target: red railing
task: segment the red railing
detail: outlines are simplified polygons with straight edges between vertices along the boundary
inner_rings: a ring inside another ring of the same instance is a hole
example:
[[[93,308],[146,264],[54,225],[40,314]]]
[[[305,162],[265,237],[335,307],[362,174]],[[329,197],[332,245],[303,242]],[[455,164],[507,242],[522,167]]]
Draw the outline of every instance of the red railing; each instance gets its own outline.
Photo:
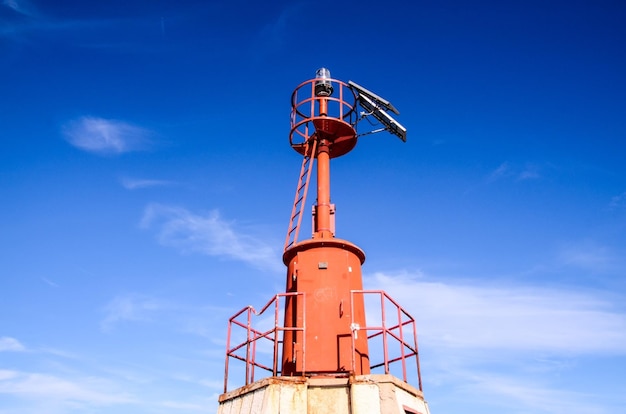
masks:
[[[325,79],[332,84],[334,91],[333,95],[321,97],[317,96],[315,92],[315,86],[319,79],[315,78],[302,83],[293,91],[291,99],[291,121],[290,142],[291,146],[303,144],[309,140],[312,131],[309,131],[309,121],[322,118],[334,118],[340,120],[355,128],[358,116],[357,110],[357,96],[347,83],[334,79]],[[326,101],[327,114],[319,114],[319,101]]]
[[[369,311],[374,307],[371,298],[381,305],[378,313],[367,313],[367,319],[374,322],[374,324],[362,327],[352,322],[352,372],[355,372],[355,340],[361,331],[368,335],[368,343],[370,359],[370,369],[374,372],[381,369],[384,374],[392,374],[406,382],[417,381],[419,389],[422,390],[415,321],[402,307],[382,290],[352,290],[351,295],[351,309],[355,302],[355,295],[361,295],[364,302],[371,304]],[[305,338],[306,324],[301,327],[284,327],[282,322],[283,318],[283,307],[280,306],[281,298],[300,295],[305,299],[304,293],[297,292],[276,294],[259,312],[251,306],[244,308],[229,319],[224,382],[224,392],[228,392],[231,367],[230,363],[231,359],[244,363],[244,369],[239,372],[245,375],[244,383],[239,385],[247,385],[255,382],[255,371],[257,367],[275,376],[280,375],[282,367],[278,366],[282,349],[281,333],[288,330],[303,332],[301,338]],[[257,326],[270,322],[274,325],[265,330],[253,327],[253,319],[261,317],[271,307],[274,311],[273,319],[257,321]],[[416,370],[413,376],[407,367],[408,361],[414,357]],[[306,303],[304,299],[302,320],[306,322]],[[382,354],[382,361],[371,359],[373,354]],[[306,344],[302,344],[302,357],[305,361]],[[354,308],[350,314],[354,315]],[[303,375],[307,375],[304,368]],[[232,341],[236,344],[231,347]],[[242,338],[238,340],[233,337]]]
[[[370,369],[374,372],[381,367],[384,374],[392,374],[402,379],[406,382],[417,381],[419,390],[422,390],[422,385],[419,360],[415,319],[384,291],[380,290],[353,290],[351,304],[355,304],[355,295],[360,295],[366,305],[366,318],[368,326],[360,327],[352,324],[353,333],[352,337],[353,351],[354,349],[356,336],[359,331],[365,331],[368,336],[368,344],[370,359]],[[369,313],[375,308],[374,303],[368,302],[368,296],[381,305],[378,314]],[[407,365],[411,358],[415,359],[415,371],[408,370]],[[378,353],[382,353],[382,362],[371,358]],[[353,352],[353,368],[355,363],[355,353]],[[399,366],[399,370],[391,369]],[[392,367],[395,362],[399,364]]]
[[[280,333],[287,330],[298,331],[304,331],[305,328],[284,327],[281,322],[283,309],[280,305],[280,298],[300,295],[304,297],[303,293],[294,292],[277,294],[258,312],[251,306],[244,308],[230,318],[228,328],[224,383],[224,392],[228,391],[228,386],[230,367],[229,363],[231,358],[245,363],[245,383],[240,385],[247,385],[255,381],[255,369],[259,368],[272,373],[272,377],[281,374],[278,366],[279,356],[283,342],[279,337]],[[273,327],[264,331],[253,328],[253,317],[258,317],[264,314],[274,304]],[[256,353],[258,344],[260,348],[271,345],[271,361],[267,362]],[[233,335],[237,336],[238,332],[246,338],[231,347],[233,340]],[[238,328],[243,330],[234,331]]]

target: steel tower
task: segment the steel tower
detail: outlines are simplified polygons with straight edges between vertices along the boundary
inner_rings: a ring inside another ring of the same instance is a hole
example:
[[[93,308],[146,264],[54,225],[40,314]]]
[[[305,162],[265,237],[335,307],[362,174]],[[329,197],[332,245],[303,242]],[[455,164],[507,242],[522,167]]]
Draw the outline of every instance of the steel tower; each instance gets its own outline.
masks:
[[[259,311],[248,305],[229,320],[224,393],[220,398],[219,414],[260,413],[413,413],[428,414],[428,407],[423,398],[414,319],[383,291],[363,290],[361,270],[366,254],[353,243],[335,237],[335,208],[330,195],[330,165],[332,159],[348,154],[355,146],[360,136],[386,130],[406,141],[406,130],[386,112],[399,113],[389,102],[353,82],[346,83],[331,78],[328,69],[320,68],[313,79],[304,82],[295,89],[291,98],[291,127],[289,138],[291,147],[303,157],[284,248],[283,261],[287,267],[286,292],[277,295]],[[312,209],[312,238],[298,241],[312,171],[316,170],[317,197]],[[357,124],[365,117],[372,117],[382,126],[358,135]],[[232,362],[239,362],[239,372],[245,379],[239,388],[229,391],[229,379],[235,372]],[[264,330],[254,327],[256,317],[272,312],[274,327]],[[378,309],[367,322],[365,305],[372,297]],[[258,381],[254,375],[261,370],[272,374]],[[415,380],[417,389],[408,383]]]

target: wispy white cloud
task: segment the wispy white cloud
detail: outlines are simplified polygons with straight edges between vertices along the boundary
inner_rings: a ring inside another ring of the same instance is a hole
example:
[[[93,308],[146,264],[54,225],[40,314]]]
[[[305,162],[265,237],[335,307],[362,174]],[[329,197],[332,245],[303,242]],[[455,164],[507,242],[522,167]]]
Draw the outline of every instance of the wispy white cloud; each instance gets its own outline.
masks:
[[[422,373],[430,388],[445,388],[447,403],[463,407],[478,394],[502,412],[514,413],[579,414],[587,413],[611,414],[621,402],[614,399],[608,402],[602,390],[596,388],[584,394],[563,377],[570,375],[580,375],[580,364],[588,358],[596,363],[601,360],[622,362],[626,356],[626,314],[622,305],[623,299],[610,292],[584,291],[570,288],[552,289],[512,282],[495,284],[481,281],[436,280],[419,272],[387,274],[378,273],[367,276],[364,281],[365,288],[384,289],[416,318],[422,353]]]
[[[56,283],[48,279],[48,278],[43,277],[40,279],[48,285],[52,287],[58,287],[60,286]]]
[[[0,413],[38,413],[63,414],[71,412],[139,412],[161,413],[170,412],[174,409],[181,413],[191,413],[209,410],[217,405],[217,392],[207,392],[222,388],[205,379],[206,372],[200,367],[205,361],[173,355],[160,355],[163,360],[176,360],[176,368],[166,368],[143,361],[123,364],[121,369],[106,358],[95,360],[83,357],[73,360],[74,364],[59,363],[52,354],[29,353],[28,366],[41,365],[44,370],[12,369],[0,369]],[[181,371],[189,380],[185,382],[181,392]],[[120,345],[129,339],[122,337]],[[164,388],[160,388],[163,383],[168,385]],[[44,355],[44,361],[37,358]]]
[[[609,249],[605,246],[599,245],[591,241],[585,241],[577,243],[571,244],[561,247],[557,257],[558,262],[563,265],[575,267],[589,271],[594,272],[605,270],[612,266],[614,259]]]
[[[119,17],[115,18],[93,18],[89,17],[67,18],[47,14],[35,5],[35,2],[28,0],[2,0],[0,4],[0,11],[2,15],[0,27],[0,38],[8,38],[15,41],[22,41],[36,34],[49,36],[56,33],[81,32],[82,36],[75,36],[73,41],[84,46],[88,46],[90,42],[84,43],[94,30],[101,34],[107,32],[113,34],[120,31],[120,27],[128,26],[136,27],[141,24],[148,26],[154,24],[154,18],[149,16],[141,19],[135,19]],[[102,43],[98,41],[92,47],[102,47]],[[3,7],[10,10],[10,12],[4,12]],[[119,47],[124,43],[118,42],[116,46]]]
[[[287,5],[272,18],[267,19],[267,23],[263,26],[251,43],[250,53],[253,59],[259,59],[269,53],[273,53],[281,49],[285,46],[285,40],[289,37],[285,34],[297,24],[299,15],[303,12],[303,4],[299,2],[293,2],[285,4]]]
[[[174,401],[164,401],[158,404],[166,408],[174,410],[181,410],[190,411],[205,412],[207,411],[207,407],[206,403],[202,404],[198,403],[180,402]]]
[[[5,6],[22,15],[30,17],[35,14],[34,8],[32,4],[25,0],[3,0],[2,4]]]
[[[9,370],[0,370],[0,393],[9,394],[17,397],[28,398],[45,398],[52,401],[63,401],[74,406],[124,404],[131,403],[135,400],[126,392],[116,389],[115,385],[105,380],[92,377],[81,378],[77,380],[71,380],[47,374],[25,372]]]
[[[490,172],[487,179],[490,182],[495,181],[504,177],[508,175],[510,175],[511,168],[508,162],[503,162],[503,163],[499,165],[496,169]]]
[[[16,352],[25,351],[26,349],[17,339],[10,337],[0,337],[0,352],[4,352],[9,351]]]
[[[150,142],[150,137],[153,133],[146,129],[123,121],[117,120],[106,119],[95,117],[82,117],[65,124],[62,129],[63,135],[70,144],[82,150],[98,154],[117,154],[146,149]]]
[[[238,227],[235,222],[224,220],[216,209],[205,214],[195,214],[183,208],[150,203],[145,210],[140,224],[145,228],[156,228],[159,242],[164,245],[174,247],[183,252],[205,254],[211,256],[224,257],[245,262],[255,267],[273,270],[282,269],[277,251],[270,246],[261,238]]]
[[[618,209],[626,208],[626,192],[624,192],[616,196],[612,197],[609,203],[609,209],[613,210]]]
[[[522,181],[541,178],[540,168],[537,164],[529,163],[520,168],[513,165],[509,162],[503,162],[495,169],[488,174],[487,178],[487,182],[494,182],[506,178],[518,181]]]
[[[532,164],[527,164],[521,171],[517,173],[516,180],[521,181],[542,178],[539,170],[539,166]]]
[[[123,187],[129,190],[142,189],[146,188],[167,186],[174,185],[174,182],[165,180],[149,179],[122,178],[121,183]]]
[[[626,315],[617,310],[615,304],[599,296],[564,290],[553,290],[530,286],[489,286],[481,284],[467,284],[429,280],[421,275],[390,275],[378,273],[368,277],[366,285],[386,290],[412,313],[419,321],[420,335],[436,346],[457,349],[497,350],[514,352],[535,350],[548,353],[567,354],[626,354]]]
[[[152,319],[156,313],[168,307],[166,303],[155,298],[142,295],[136,295],[129,294],[117,296],[106,305],[104,309],[106,315],[101,324],[101,328],[105,331],[110,331],[116,323],[124,321],[148,321]]]
[[[102,309],[104,316],[100,324],[101,329],[105,332],[111,332],[119,323],[133,323],[154,324],[166,329],[171,329],[181,333],[190,334],[207,338],[214,338],[216,328],[212,325],[217,319],[220,326],[233,313],[233,309],[229,307],[194,305],[183,303],[178,303],[170,299],[142,294],[132,293],[125,293],[114,296]]]
[[[5,38],[20,43],[28,39],[30,34],[43,31],[55,30],[64,28],[69,24],[66,22],[59,22],[47,17],[29,0],[3,0],[1,4],[12,11],[8,13],[2,13],[3,17],[0,21],[0,38]]]
[[[524,377],[520,375],[516,378],[499,374],[479,372],[474,371],[463,373],[455,372],[459,376],[458,380],[464,382],[463,391],[474,394],[478,394],[490,399],[494,405],[502,405],[505,411],[543,413],[564,413],[581,414],[585,413],[610,414],[595,403],[591,395],[585,395],[575,391],[556,388],[547,381],[541,379]]]

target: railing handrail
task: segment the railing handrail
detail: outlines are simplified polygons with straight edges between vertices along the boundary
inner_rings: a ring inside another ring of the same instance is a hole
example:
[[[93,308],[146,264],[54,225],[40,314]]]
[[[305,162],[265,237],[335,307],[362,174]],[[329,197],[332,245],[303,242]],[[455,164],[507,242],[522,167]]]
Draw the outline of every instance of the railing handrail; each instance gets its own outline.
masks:
[[[228,391],[229,359],[233,358],[246,363],[245,370],[246,374],[245,386],[254,381],[254,371],[256,367],[272,373],[273,377],[279,375],[283,368],[278,366],[278,349],[283,340],[279,338],[280,332],[291,331],[303,331],[302,337],[305,341],[305,327],[285,327],[279,319],[280,315],[280,298],[305,295],[301,292],[287,292],[276,295],[266,303],[260,311],[256,311],[252,306],[245,307],[229,319],[225,367],[224,392]],[[355,337],[358,331],[365,331],[368,341],[381,336],[383,344],[383,362],[370,362],[370,369],[383,367],[386,374],[390,374],[390,365],[400,362],[402,370],[402,380],[408,383],[407,368],[407,360],[414,357],[416,361],[418,388],[422,388],[415,319],[383,290],[351,290],[351,308],[355,302],[355,295],[380,295],[381,321],[380,326],[356,326],[352,320],[353,331],[352,340],[352,372],[356,372],[355,349]],[[272,367],[258,361],[256,357],[256,345],[258,341],[264,339],[273,343]],[[252,316],[258,317],[262,315],[274,304],[274,327],[264,331],[256,329],[252,326]],[[234,326],[245,330],[245,341],[231,347],[231,335]],[[389,356],[389,339],[400,345],[400,355]],[[396,315],[396,321],[385,312],[387,303],[396,311],[388,313]],[[413,333],[412,338],[406,338],[404,330],[405,326]],[[303,343],[302,358],[305,359],[306,344]],[[236,353],[245,348],[245,357]],[[245,314],[245,323],[239,320]],[[301,375],[306,375],[304,368]],[[307,308],[304,302],[303,311]],[[391,327],[386,326],[389,320]]]
[[[406,363],[409,358],[415,357],[418,383],[418,388],[422,391],[422,386],[419,359],[415,319],[392,298],[384,290],[351,290],[351,303],[355,302],[354,296],[358,294],[362,295],[364,300],[364,295],[379,295],[381,308],[381,321],[380,326],[371,326],[359,327],[358,330],[365,331],[369,340],[382,335],[383,345],[383,361],[379,363],[370,361],[370,368],[384,367],[385,373],[390,374],[390,364],[397,362],[401,362],[403,381],[408,382],[407,369]],[[390,337],[400,344],[400,356],[395,357],[390,357],[388,353],[389,345],[387,339]],[[388,319],[390,322],[393,316],[387,317],[385,310],[385,302],[390,303],[395,309],[397,317],[397,321],[390,327],[386,326]],[[410,326],[413,333],[412,341],[404,336],[403,327]],[[375,331],[371,335],[369,331]]]
[[[250,306],[245,307],[239,311],[229,319],[227,339],[224,385],[224,392],[228,391],[229,365],[229,359],[232,358],[242,361],[246,364],[245,368],[246,372],[245,385],[247,385],[254,381],[254,368],[257,367],[272,372],[273,377],[280,373],[277,362],[277,353],[279,344],[283,342],[278,337],[279,332],[290,330],[303,332],[304,328],[293,328],[280,326],[278,321],[280,298],[302,295],[304,294],[300,292],[287,292],[277,294],[273,297],[258,311],[254,307]],[[256,346],[257,340],[266,339],[273,342],[273,355],[272,368],[257,361],[256,356]],[[252,327],[252,316],[262,316],[272,305],[274,304],[275,313],[274,318],[274,327],[265,331],[261,331]],[[246,330],[245,341],[231,347],[231,338],[233,327],[239,327]],[[246,356],[244,357],[235,353],[245,347]],[[243,315],[245,315],[246,323],[238,320]]]

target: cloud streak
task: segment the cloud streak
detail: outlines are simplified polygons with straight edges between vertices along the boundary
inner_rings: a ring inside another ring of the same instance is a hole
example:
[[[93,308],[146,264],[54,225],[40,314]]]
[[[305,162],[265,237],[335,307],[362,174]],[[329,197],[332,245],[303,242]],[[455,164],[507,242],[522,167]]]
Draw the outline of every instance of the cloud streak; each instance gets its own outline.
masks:
[[[124,295],[116,297],[104,307],[106,315],[101,324],[101,328],[105,331],[110,331],[116,323],[123,321],[147,321],[151,320],[154,314],[166,307],[165,303],[156,299],[144,296]]]
[[[175,184],[174,182],[165,180],[147,179],[140,179],[124,178],[120,180],[123,187],[129,190],[142,189],[155,187],[170,186]]]
[[[12,350],[24,350],[21,360],[28,360],[28,369],[13,368],[12,355],[6,355],[0,366],[0,413],[34,413],[43,412],[53,414],[76,412],[170,412],[173,407],[181,413],[191,413],[209,409],[217,402],[217,394],[212,399],[206,395],[208,390],[220,390],[221,383],[213,383],[198,365],[204,363],[189,354],[202,353],[193,348],[186,348],[177,353],[166,353],[159,356],[162,360],[176,361],[173,368],[155,367],[152,358],[136,358],[131,365],[109,357],[118,351],[113,347],[107,350],[104,355],[91,356],[71,355],[62,351],[26,349],[15,338],[1,337],[0,343]],[[170,306],[166,308],[148,309],[151,316],[167,316],[170,310],[190,312],[206,311],[201,316],[209,320],[210,312],[202,308]],[[131,299],[138,303],[152,303],[154,298],[133,296]],[[128,334],[118,337],[118,346],[126,346],[130,339]],[[177,388],[183,381],[186,392],[182,394]],[[178,326],[178,320],[170,320],[169,327]],[[6,407],[2,404],[8,401],[12,403]],[[163,389],[157,384],[167,384]],[[184,382],[181,377],[188,378]]]
[[[44,398],[54,401],[62,401],[74,405],[101,405],[124,404],[133,402],[133,398],[125,392],[112,390],[112,385],[107,381],[91,377],[73,381],[47,374],[22,372],[11,370],[0,370],[0,393],[9,394],[26,398]]]
[[[385,290],[416,318],[422,353],[422,371],[429,384],[431,398],[446,399],[448,405],[464,407],[479,394],[501,412],[520,413],[581,414],[585,413],[610,414],[624,399],[600,388],[584,390],[574,389],[567,375],[579,375],[578,367],[587,361],[619,361],[626,358],[626,315],[621,304],[623,299],[610,292],[589,291],[583,292],[569,288],[553,289],[515,283],[488,284],[476,281],[436,280],[419,272],[389,274],[380,272],[366,276],[363,284],[368,288]],[[436,395],[440,385],[446,395]]]
[[[430,281],[419,275],[389,275],[377,273],[368,278],[366,285],[386,290],[418,319],[420,336],[437,346],[451,349],[498,350],[510,352],[538,351],[562,355],[607,354],[626,355],[626,315],[616,310],[616,305],[600,297],[586,294],[526,286],[505,286],[497,287]]]
[[[611,198],[609,205],[609,209],[612,210],[616,210],[626,208],[626,192],[624,192],[620,194]]]
[[[2,4],[7,7],[11,9],[15,12],[21,15],[29,17],[33,17],[35,14],[33,10],[33,6],[24,0],[3,0]]]
[[[516,181],[523,181],[542,178],[541,177],[539,165],[528,163],[522,168],[516,168],[508,162],[503,162],[487,176],[486,181],[489,183],[495,182],[504,179],[513,179]]]
[[[212,324],[217,320],[220,326],[234,312],[230,306],[222,307],[218,306],[194,305],[187,303],[180,303],[164,298],[135,293],[116,294],[102,309],[104,316],[100,324],[102,332],[110,333],[119,324],[128,323],[152,324],[160,329],[166,329],[207,338],[214,338],[216,327]]]
[[[66,123],[62,128],[62,133],[66,140],[72,145],[82,150],[93,153],[102,155],[119,154],[146,149],[150,142],[150,136],[153,134],[148,130],[126,122],[118,120],[114,120],[87,116]]]
[[[504,375],[479,373],[473,372],[462,376],[466,382],[465,391],[478,394],[490,398],[493,403],[504,406],[506,412],[524,407],[534,413],[604,413],[604,411],[598,408],[591,397],[572,390],[565,390],[554,388],[542,380],[523,378],[514,379]],[[527,412],[523,410],[519,412]]]
[[[65,18],[61,15],[52,16],[43,12],[30,1],[22,0],[2,0],[1,4],[7,11],[0,6],[0,37],[20,42],[26,39],[33,39],[33,36],[45,36],[49,39],[53,36],[81,33],[72,37],[71,43],[64,43],[84,46],[89,45],[88,39],[95,33],[101,34],[106,33],[111,37],[116,35],[122,27],[129,29],[142,25],[147,28],[154,24],[153,18],[149,17],[142,19],[123,18],[123,17],[105,19],[83,18]],[[92,47],[101,47],[102,43],[96,42]],[[116,45],[120,46],[124,43],[119,41]],[[141,45],[145,48],[145,44]]]
[[[255,47],[253,50],[256,55],[259,51],[268,52],[273,52],[283,47],[285,42],[287,29],[296,22],[303,9],[302,4],[295,2],[290,4],[283,9],[272,19],[268,20],[268,22],[258,34],[254,43]]]
[[[216,209],[206,214],[195,214],[183,208],[150,203],[145,210],[141,222],[141,226],[146,229],[155,228],[157,232],[157,239],[162,245],[176,248],[185,253],[199,253],[216,257],[223,257],[244,262],[258,268],[273,270],[281,269],[279,256],[275,250],[259,237],[249,234],[237,227],[235,222],[230,222],[223,219]]]
[[[10,337],[0,337],[0,352],[19,352],[27,350],[17,339]]]
[[[608,247],[599,245],[590,241],[564,246],[560,249],[557,259],[559,263],[568,266],[582,269],[593,272],[603,271],[611,268],[614,262],[613,255]]]

